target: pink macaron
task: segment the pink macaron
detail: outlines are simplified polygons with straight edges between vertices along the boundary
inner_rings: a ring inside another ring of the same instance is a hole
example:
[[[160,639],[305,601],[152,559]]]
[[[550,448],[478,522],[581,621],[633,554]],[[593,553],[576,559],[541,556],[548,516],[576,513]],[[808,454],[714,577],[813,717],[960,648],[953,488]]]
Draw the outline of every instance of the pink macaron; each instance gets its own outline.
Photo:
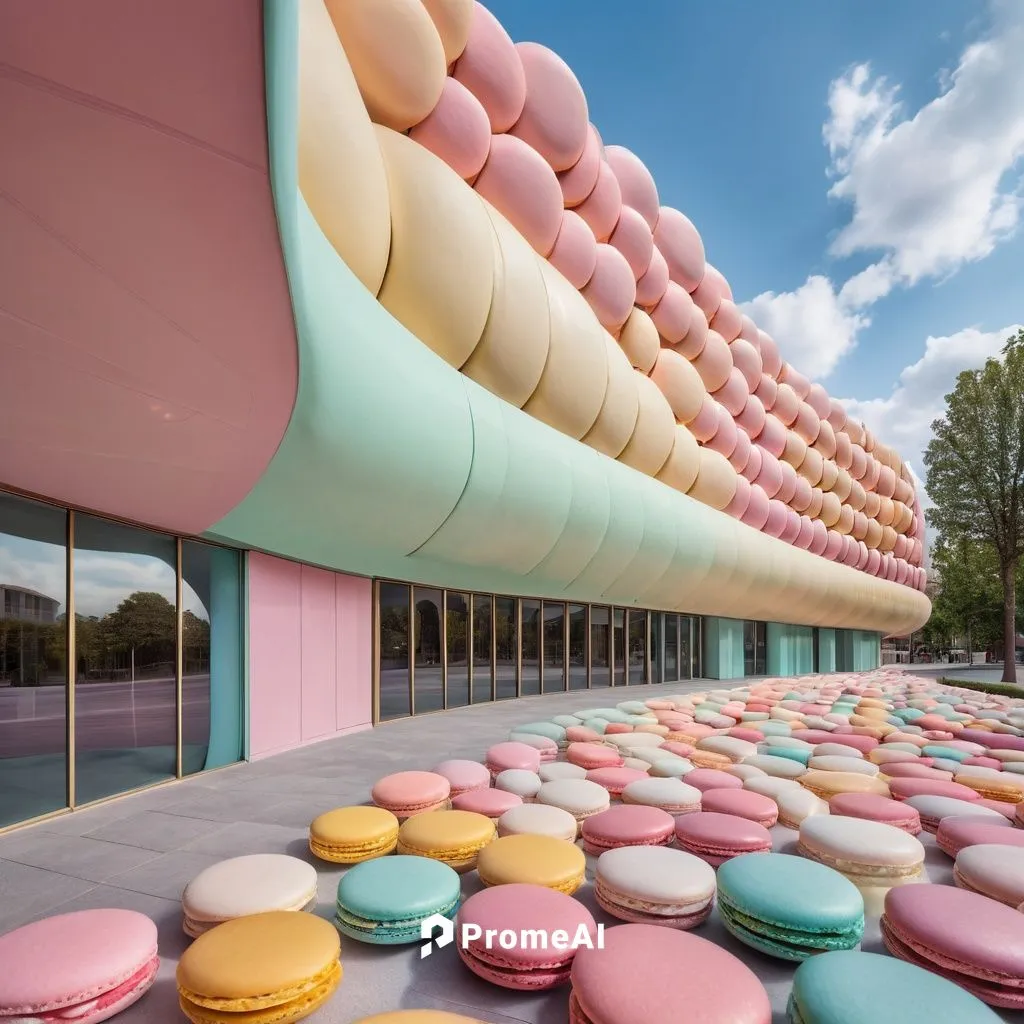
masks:
[[[598,856],[607,850],[630,846],[665,845],[673,839],[675,827],[675,817],[660,808],[636,804],[620,804],[585,819],[582,824],[582,837],[584,849],[590,854]]]
[[[715,789],[742,789],[744,784],[742,780],[721,770],[706,768],[697,768],[685,775],[686,783],[706,793]]]
[[[979,794],[968,787],[952,781],[929,779],[907,778],[892,778],[889,785],[891,795],[895,800],[903,801],[916,796],[934,796],[947,797],[971,802],[979,800]]]
[[[830,814],[889,824],[915,836],[922,831],[920,816],[916,809],[904,802],[870,793],[841,793],[832,797],[829,802]]]
[[[466,811],[485,815],[495,821],[513,807],[520,805],[524,802],[522,796],[515,793],[495,788],[470,790],[452,798],[452,809]]]
[[[586,778],[606,788],[612,797],[619,798],[626,786],[633,782],[650,777],[647,773],[637,768],[624,767],[616,767],[598,768],[587,771]]]
[[[624,763],[624,758],[616,748],[596,743],[570,743],[566,751],[566,760],[587,770],[600,768],[621,767]]]
[[[884,764],[884,774],[890,778],[905,778],[926,779],[940,781],[953,781],[953,773],[934,768],[916,760],[912,762],[901,762]]]
[[[728,789],[716,788],[704,792],[702,799],[702,807],[703,811],[734,815],[757,823],[766,828],[770,828],[778,822],[778,806],[774,800],[767,796],[745,789]]]
[[[407,818],[420,813],[448,808],[451,786],[448,779],[434,772],[406,771],[385,776],[372,786],[371,797],[374,804],[390,811],[400,818]]]
[[[772,836],[766,827],[747,818],[727,813],[703,811],[676,818],[675,827],[677,845],[683,850],[699,857],[713,867],[717,867],[734,857],[754,853],[767,853],[772,851]]]
[[[936,846],[949,856],[955,858],[961,850],[973,845],[994,844],[1020,846],[1024,857],[1024,831],[1013,828],[1009,821],[996,819],[964,817],[948,817],[940,822],[936,835]]]
[[[553,938],[556,932],[563,933],[572,941],[582,932],[595,944],[598,932],[594,918],[582,903],[568,895],[543,886],[514,883],[485,888],[471,896],[464,902],[457,915],[458,933],[468,941],[458,943],[458,952],[464,964],[480,978],[504,988],[525,991],[540,991],[563,985],[569,978],[576,948],[569,944],[557,949],[554,942],[522,941],[524,936],[540,933]],[[511,947],[498,941],[511,934],[516,940]]]
[[[541,762],[541,752],[534,747],[520,742],[509,741],[496,744],[488,749],[485,760],[485,764],[492,777],[496,777],[502,772],[508,770],[523,770],[537,773]]]
[[[52,1021],[72,1020],[79,1024],[97,1024],[117,1014],[140,999],[154,983],[160,963],[157,947],[157,928],[153,921],[138,912],[120,909],[94,909],[48,917],[0,936],[0,1020],[20,1019]]]
[[[442,762],[434,769],[435,773],[446,777],[450,784],[450,794],[453,799],[463,793],[478,789],[485,789],[491,785],[491,775],[487,768],[481,763],[465,759],[454,759]]]

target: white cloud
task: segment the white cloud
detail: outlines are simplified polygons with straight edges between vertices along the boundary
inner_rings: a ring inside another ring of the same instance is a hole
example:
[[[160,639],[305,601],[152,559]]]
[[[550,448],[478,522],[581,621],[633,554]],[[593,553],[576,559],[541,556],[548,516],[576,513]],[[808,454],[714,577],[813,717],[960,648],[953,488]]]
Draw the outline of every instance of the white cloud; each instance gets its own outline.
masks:
[[[910,465],[917,481],[918,492],[924,497],[923,481],[919,475],[924,473],[923,453],[931,437],[931,423],[942,416],[945,408],[944,397],[953,389],[958,374],[964,370],[980,368],[988,358],[999,354],[1006,339],[1020,329],[1018,325],[1011,325],[997,331],[983,332],[974,327],[964,329],[951,336],[927,338],[923,357],[903,370],[889,396],[870,400],[840,399],[850,416],[864,423],[888,444],[892,445]]]

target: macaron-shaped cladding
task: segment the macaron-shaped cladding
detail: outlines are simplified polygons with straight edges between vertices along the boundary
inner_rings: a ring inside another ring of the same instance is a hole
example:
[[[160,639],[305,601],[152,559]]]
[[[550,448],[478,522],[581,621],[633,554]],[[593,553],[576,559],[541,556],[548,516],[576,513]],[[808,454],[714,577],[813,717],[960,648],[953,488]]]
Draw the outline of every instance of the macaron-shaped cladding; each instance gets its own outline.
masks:
[[[506,31],[486,7],[476,1],[471,21],[468,40],[453,70],[453,76],[476,96],[488,114],[492,133],[499,134],[507,132],[519,119],[526,102],[527,82],[520,55]]]
[[[893,957],[851,950],[830,952],[805,960],[795,971],[788,1009],[789,1020],[806,1024],[841,1021],[845,1024],[876,1024],[881,1013],[902,1024],[931,1024],[938,1021],[949,1021],[958,1024],[992,1024],[1001,1019],[979,999],[940,975]]]
[[[155,980],[159,965],[156,924],[143,914],[123,909],[97,909],[50,916],[0,935],[0,1018],[7,1020],[20,1019],[73,1020],[89,1024],[97,1024],[133,1004],[147,992]]]
[[[326,6],[354,73],[371,120],[401,133],[421,122],[435,107],[442,94],[448,63],[441,38],[422,0],[327,0]]]
[[[761,352],[765,374],[770,378],[777,381],[783,365],[782,358],[777,344],[771,336],[759,329],[759,351]]]
[[[732,358],[729,347],[722,337],[713,331],[709,331],[703,350],[693,361],[709,393],[717,391],[725,385],[733,368]]]
[[[589,817],[583,822],[581,831],[584,851],[599,857],[604,851],[623,847],[667,845],[673,839],[675,822],[672,815],[659,808],[637,804],[618,804],[605,811]]]
[[[507,811],[498,819],[497,826],[499,836],[523,834],[543,835],[569,842],[575,842],[579,829],[577,819],[565,809],[551,805],[535,803],[524,803]]]
[[[706,812],[729,814],[749,820],[767,828],[774,826],[778,819],[778,808],[773,798],[745,789],[713,789],[705,792],[702,801],[702,809]]]
[[[767,411],[772,409],[777,398],[778,383],[765,372],[762,372],[761,379],[755,389],[755,393],[761,401]]]
[[[321,860],[338,863],[356,863],[391,853],[397,845],[399,821],[391,812],[379,807],[360,805],[340,808],[320,814],[311,824],[309,831],[309,844],[311,852]]]
[[[753,444],[745,433],[737,427],[736,430],[736,441],[732,453],[729,457],[729,461],[737,472],[741,473],[749,460]]]
[[[448,67],[462,55],[468,42],[474,15],[474,0],[421,0],[429,15],[441,40]]]
[[[562,761],[541,765],[538,773],[543,783],[563,779],[585,779],[587,773],[586,769],[580,766]]]
[[[583,852],[576,845],[549,836],[528,834],[501,836],[482,851],[478,860],[477,868],[480,879],[486,887],[518,883],[544,886],[572,895],[584,881],[586,862]]]
[[[583,150],[579,158],[574,165],[558,174],[559,182],[562,190],[564,204],[567,209],[574,208],[588,198],[596,186],[602,159],[602,143],[596,130],[592,124],[588,128]]]
[[[776,458],[780,458],[785,452],[788,435],[788,431],[773,413],[766,413],[763,427],[756,440],[759,447],[766,453]]]
[[[892,825],[831,814],[809,818],[801,824],[798,848],[801,855],[839,871],[858,884],[866,886],[888,886],[919,878],[923,869],[925,850],[919,839]]]
[[[486,766],[479,762],[465,759],[452,759],[441,762],[434,770],[435,773],[444,776],[450,783],[450,795],[454,797],[468,791],[488,788],[491,783],[491,776]]]
[[[542,782],[537,772],[523,769],[505,769],[496,775],[494,781],[495,788],[518,795],[524,800],[529,800],[533,798],[541,787]]]
[[[716,410],[718,422],[714,435],[707,443],[707,447],[717,452],[729,460],[736,448],[738,432],[735,423],[727,409],[719,402]]]
[[[740,1024],[769,1024],[772,1018],[770,1001],[762,983],[744,963],[723,948],[688,931],[645,924],[626,924],[606,929],[603,949],[579,949],[572,968],[569,1021],[596,1024],[668,1024],[679,1019],[680,1005],[691,1019]],[[666,977],[675,978],[670,987],[665,984]],[[678,972],[679,964],[686,964],[686,972]]]
[[[994,818],[960,817],[947,817],[942,820],[936,833],[936,845],[949,856],[956,857],[960,851],[974,845],[992,844],[999,845],[1010,845],[1024,849],[1024,832],[1011,826],[1015,824],[1001,815]]]
[[[680,777],[651,777],[630,782],[622,791],[621,798],[623,804],[635,804],[659,808],[674,816],[688,815],[700,810],[702,794],[700,790],[685,783]]]
[[[928,884],[899,887],[887,892],[881,923],[882,938],[888,951],[894,956],[943,975],[990,1005],[1014,1009],[1024,1008],[1024,914],[987,897],[952,886]]]
[[[703,352],[710,330],[703,313],[694,303],[690,305],[690,325],[682,341],[675,345],[676,350],[682,355],[691,360],[695,359]]]
[[[961,888],[981,894],[1017,909],[1024,901],[1024,860],[1019,846],[1009,845],[980,844],[967,847],[957,854],[954,869],[954,883]]]
[[[713,870],[703,861],[687,853],[662,846],[620,846],[602,853],[597,862],[594,884],[597,902],[607,913],[621,920],[638,924],[651,924],[674,928],[691,928],[706,920],[712,908],[716,884]]]
[[[723,511],[730,503],[735,495],[737,484],[737,474],[725,457],[709,448],[700,448],[699,453],[699,468],[696,480],[688,493],[690,497],[719,511]]]
[[[392,235],[388,271],[378,297],[381,304],[426,345],[457,369],[465,364],[484,333],[494,286],[494,253],[493,230],[483,203],[446,164],[409,138],[387,128],[377,127],[377,136],[388,172],[391,199]],[[454,244],[443,260],[437,258],[438,238],[451,238]],[[433,254],[429,259],[425,254],[425,245]]]
[[[740,371],[734,366],[731,370],[726,383],[715,393],[716,399],[728,412],[731,417],[736,417],[741,413],[746,404],[749,394],[745,379]]]
[[[486,162],[491,142],[491,133],[486,113],[480,103],[467,89],[454,79],[446,78],[440,99],[431,113],[410,131],[410,137],[440,158],[466,181],[475,178]]]
[[[585,776],[590,781],[596,783],[606,789],[613,798],[618,798],[625,787],[630,783],[647,777],[647,771],[637,768],[631,768],[624,765],[620,767],[610,767],[590,769]]]
[[[458,946],[459,955],[466,966],[478,977],[505,988],[523,991],[543,991],[567,983],[577,946],[597,943],[597,924],[584,905],[570,896],[543,886],[520,884],[512,884],[483,889],[467,899],[457,915],[457,929],[470,940]],[[523,937],[538,933],[551,938],[545,942],[524,941]],[[496,937],[508,933],[516,938],[515,944],[499,943]]]
[[[622,194],[623,203],[640,214],[652,232],[656,229],[660,214],[660,206],[657,187],[651,173],[639,158],[629,150],[623,147],[613,145],[605,147],[604,155],[619,181]]]
[[[582,87],[571,69],[556,53],[537,43],[524,42],[515,44],[526,78],[526,99],[520,117],[509,131],[526,142],[542,156],[555,171],[566,171],[573,167],[583,155],[589,131],[589,119],[587,103]]]
[[[772,851],[772,837],[767,827],[748,818],[725,812],[705,810],[676,819],[676,842],[681,849],[699,858],[713,867],[718,867],[733,857],[756,853],[766,853]],[[715,793],[732,793],[737,791],[723,791]]]
[[[452,798],[452,807],[454,811],[468,812],[485,816],[495,822],[508,810],[523,803],[523,798],[517,794],[495,788],[469,790]]]
[[[749,507],[751,495],[751,486],[743,476],[737,476],[736,483],[736,490],[732,500],[723,511],[734,518],[742,520]]]
[[[911,835],[918,835],[921,831],[921,823],[919,814],[914,808],[892,799],[871,794],[855,793],[842,793],[830,798],[829,805],[831,814],[870,821],[879,822],[899,828]]]
[[[618,222],[622,208],[621,192],[617,179],[607,162],[602,158],[599,165],[597,181],[589,196],[574,209],[590,227],[597,241],[608,242]]]
[[[720,916],[728,931],[741,942],[767,955],[785,960],[800,961],[820,952],[855,948],[860,942],[864,928],[864,900],[855,885],[834,869],[798,856],[769,853],[762,855],[732,858],[718,869],[718,903]]]
[[[488,157],[473,186],[477,193],[485,198],[514,225],[541,256],[547,257],[552,252],[562,225],[563,212],[561,191],[553,171],[540,155],[522,140],[510,135],[492,136]]]
[[[485,764],[493,777],[508,769],[517,769],[536,773],[540,763],[540,752],[524,743],[514,742],[506,742],[493,745],[488,749],[485,759]]]
[[[759,437],[765,427],[766,414],[763,404],[756,395],[751,394],[747,396],[742,410],[736,417],[737,424],[752,440]]]
[[[738,336],[729,343],[734,365],[742,374],[747,386],[748,391],[752,396],[760,384],[763,371],[763,366],[760,354],[752,343]]]
[[[182,893],[183,925],[186,934],[195,937],[226,920],[267,911],[300,911],[310,909],[317,900],[317,877],[315,867],[298,858],[280,854],[254,854],[223,860],[204,869],[190,881]]]
[[[229,1021],[238,1013],[245,1022],[265,1020],[288,1024],[311,1014],[328,1000],[341,981],[340,942],[337,929],[328,921],[314,915],[274,912],[237,918],[202,935],[181,955],[176,973],[179,1002],[184,1014],[195,1024],[204,1024],[210,1020]],[[390,863],[388,858],[357,866],[354,871]]]
[[[588,225],[573,210],[563,210],[561,224],[554,245],[548,257],[552,265],[577,289],[583,289],[593,276],[597,263],[597,244]]]
[[[622,755],[615,747],[600,743],[571,743],[566,751],[566,758],[569,763],[579,766],[587,770],[604,767],[617,767],[622,765]]]
[[[457,910],[461,895],[459,874],[450,866],[430,858],[400,855],[360,864],[343,874],[337,888],[335,924],[343,934],[360,942],[383,945],[399,945],[421,941],[420,921],[435,914],[451,919]]]
[[[908,778],[891,778],[889,784],[891,796],[896,800],[904,801],[911,797],[929,795],[945,797],[972,802],[979,800],[981,795],[968,787],[953,781],[934,779]]]
[[[652,251],[651,261],[647,271],[637,282],[637,304],[650,310],[659,303],[666,292],[669,282],[669,273],[667,263],[656,245]]]
[[[715,316],[723,301],[732,299],[731,289],[723,275],[708,262],[705,267],[705,273],[697,287],[692,293],[695,302],[703,311],[709,323]]]
[[[628,206],[623,205],[618,222],[609,239],[609,244],[622,254],[634,275],[634,281],[640,280],[649,268],[653,253],[653,236],[650,228],[640,213]]]
[[[921,795],[908,798],[906,802],[919,812],[923,829],[930,833],[935,834],[944,818],[950,817],[982,819],[987,823],[999,820],[1005,820],[1002,814],[982,805],[977,801],[967,801],[948,797],[931,795]]]
[[[679,345],[686,337],[692,325],[694,305],[688,293],[679,285],[669,280],[660,301],[651,311],[651,316],[661,338],[669,345]],[[699,353],[686,354],[688,358],[693,358]]]
[[[691,424],[699,415],[707,393],[700,375],[690,362],[672,349],[658,349],[650,376],[666,399],[677,421],[683,424]],[[635,341],[631,332],[626,342],[620,341],[629,356],[638,348],[642,351],[635,353],[638,359],[642,353],[646,357],[647,341],[642,347]],[[628,321],[624,336],[630,326]]]
[[[580,780],[566,779],[544,783],[533,798],[539,803],[558,807],[571,813],[577,821],[581,822],[591,815],[600,813],[610,807],[610,793],[605,787],[589,779]]]
[[[640,412],[640,395],[636,380],[636,375],[625,352],[607,332],[603,332],[606,350],[608,377],[604,399],[595,423],[582,439],[584,443],[611,458],[619,458],[635,433]],[[623,333],[630,329],[631,317],[623,329]],[[644,315],[642,311],[634,309],[632,313]],[[599,740],[600,734],[595,734]]]
[[[616,334],[626,322],[633,309],[635,297],[635,278],[627,260],[619,250],[608,244],[598,243],[595,270],[586,286],[582,290],[582,294],[594,311],[603,327]]]
[[[654,233],[654,241],[668,264],[670,278],[692,295],[705,275],[706,264],[704,246],[699,233],[691,221],[683,213],[670,207],[662,206],[660,210]]]
[[[670,406],[655,383],[645,375],[634,371],[639,401],[639,411],[633,433],[628,443],[618,457],[618,461],[650,476],[656,476],[665,465],[671,455],[676,438],[676,423]]]

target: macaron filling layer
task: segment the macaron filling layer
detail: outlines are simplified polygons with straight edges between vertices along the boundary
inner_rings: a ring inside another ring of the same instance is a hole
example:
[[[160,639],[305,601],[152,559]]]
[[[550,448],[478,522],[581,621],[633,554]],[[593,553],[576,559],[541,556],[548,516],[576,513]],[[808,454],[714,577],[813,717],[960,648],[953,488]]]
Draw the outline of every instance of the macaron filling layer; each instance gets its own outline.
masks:
[[[598,904],[612,916],[635,923],[661,924],[673,927],[691,927],[704,921],[710,915],[714,900],[713,892],[706,897],[689,903],[665,904],[629,896],[611,888],[599,878],[595,882],[595,896]]]
[[[475,865],[478,854],[485,847],[498,835],[496,829],[493,835],[482,841],[440,849],[422,849],[410,844],[406,841],[400,839],[397,845],[397,854],[402,855],[412,855],[426,857],[440,861],[458,870],[471,868]]]
[[[102,994],[92,996],[82,1001],[71,1003],[42,1012],[30,1011],[23,1016],[19,1014],[14,1017],[0,1013],[0,1020],[13,1022],[27,1020],[48,1022],[71,1021],[86,1017],[94,1018],[103,1011],[117,1006],[135,993],[142,994],[154,981],[159,968],[160,960],[155,950],[152,958],[130,976]]]
[[[335,924],[342,933],[356,940],[376,944],[404,944],[419,941],[422,916],[404,919],[372,920],[353,913],[350,909],[339,903],[336,907]],[[450,902],[440,906],[433,912],[449,919],[453,919],[461,902],[460,898],[456,898]]]
[[[186,909],[183,912],[183,931],[191,937],[196,938],[215,927],[233,918],[204,919],[195,916]],[[305,898],[301,905],[289,907],[269,907],[262,911],[252,911],[252,913],[265,912],[270,909],[297,912],[310,912],[317,906],[318,896],[315,890],[312,895]]]
[[[829,855],[819,850],[812,849],[801,841],[799,845],[799,852],[808,859],[834,869],[854,881],[906,880],[920,877],[923,870],[923,860],[915,864],[872,864]]]
[[[553,949],[551,960],[547,962],[527,964],[508,955],[502,957],[500,949],[488,948],[482,945],[459,947],[459,953],[462,960],[475,974],[503,987],[518,989],[548,988],[563,984],[569,980],[573,958],[575,954],[574,950],[558,951]]]
[[[396,849],[398,837],[397,827],[391,834],[379,839],[344,843],[331,841],[311,835],[309,842],[311,852],[320,859],[336,863],[355,863],[378,856],[389,854]]]

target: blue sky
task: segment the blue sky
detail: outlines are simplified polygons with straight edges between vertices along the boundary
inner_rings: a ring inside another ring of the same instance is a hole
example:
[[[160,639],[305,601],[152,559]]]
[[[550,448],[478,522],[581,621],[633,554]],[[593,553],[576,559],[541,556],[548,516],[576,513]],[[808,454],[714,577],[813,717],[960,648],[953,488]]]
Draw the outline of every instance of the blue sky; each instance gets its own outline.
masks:
[[[604,0],[490,0],[489,6],[516,41],[533,40],[551,47],[574,69],[588,96],[591,117],[606,142],[629,146],[650,166],[664,202],[687,212],[704,237],[709,259],[729,278],[735,294],[798,367],[817,377],[859,417],[897,446],[921,474],[920,454],[957,371],[996,352],[1007,329],[1024,321],[1024,239],[1018,229],[1024,131],[1024,0],[791,0],[766,5],[748,0],[638,0],[629,4]]]

